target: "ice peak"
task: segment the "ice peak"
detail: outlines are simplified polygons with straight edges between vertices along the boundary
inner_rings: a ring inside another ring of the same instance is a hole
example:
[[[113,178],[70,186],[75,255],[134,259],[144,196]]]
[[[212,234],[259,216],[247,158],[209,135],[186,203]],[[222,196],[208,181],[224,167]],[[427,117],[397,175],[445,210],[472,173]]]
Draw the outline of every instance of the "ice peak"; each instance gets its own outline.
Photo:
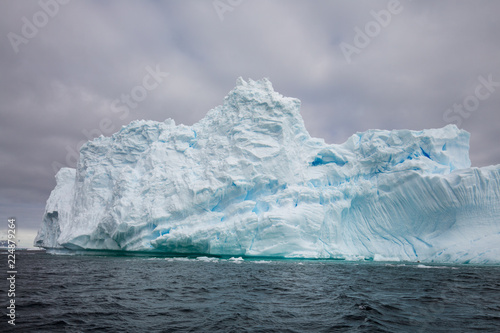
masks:
[[[274,91],[271,81],[267,78],[263,78],[259,80],[255,81],[255,80],[249,78],[247,83],[242,77],[239,77],[236,81],[236,87],[242,86],[243,87],[262,88],[266,90]]]
[[[251,79],[247,81],[240,77],[236,82],[236,86],[226,97],[224,101],[224,106],[239,111],[243,108],[246,108],[255,112],[266,110],[268,114],[278,114],[283,113],[296,116],[299,112],[300,106],[300,102],[298,99],[285,97],[274,91],[272,84],[267,78],[255,81]]]

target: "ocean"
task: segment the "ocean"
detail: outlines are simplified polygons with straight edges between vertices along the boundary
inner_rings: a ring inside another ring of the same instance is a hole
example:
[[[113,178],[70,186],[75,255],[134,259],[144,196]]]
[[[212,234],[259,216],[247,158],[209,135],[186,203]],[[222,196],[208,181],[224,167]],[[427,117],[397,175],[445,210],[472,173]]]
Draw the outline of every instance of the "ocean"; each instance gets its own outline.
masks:
[[[7,271],[7,254],[4,250],[1,257],[3,282],[0,286],[0,298],[4,315],[0,324],[0,332],[470,332],[475,331],[500,332],[500,266],[436,265],[413,263],[357,262],[310,260],[248,260],[193,257],[108,256],[102,255],[54,255],[39,251],[16,251],[15,297],[7,297],[10,288]],[[15,299],[15,326],[9,324],[8,309],[10,299]]]

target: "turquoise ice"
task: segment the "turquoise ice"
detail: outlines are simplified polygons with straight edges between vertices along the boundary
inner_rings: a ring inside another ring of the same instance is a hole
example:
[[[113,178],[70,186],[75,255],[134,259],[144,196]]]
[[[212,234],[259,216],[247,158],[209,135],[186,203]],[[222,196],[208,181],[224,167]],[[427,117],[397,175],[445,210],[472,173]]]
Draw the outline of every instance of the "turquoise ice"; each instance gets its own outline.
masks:
[[[201,121],[191,126],[177,125],[170,118],[164,122],[134,121],[110,137],[100,137],[85,144],[80,151],[80,160],[76,169],[62,168],[57,175],[57,185],[50,195],[35,245],[50,248],[152,251],[168,253],[266,257],[401,260],[429,262],[500,263],[500,165],[471,169],[469,157],[469,134],[452,125],[443,128],[419,131],[401,130],[371,130],[353,135],[342,145],[329,144],[308,134],[300,114],[300,101],[275,93],[269,80],[245,81],[240,78],[221,106],[209,111]]]

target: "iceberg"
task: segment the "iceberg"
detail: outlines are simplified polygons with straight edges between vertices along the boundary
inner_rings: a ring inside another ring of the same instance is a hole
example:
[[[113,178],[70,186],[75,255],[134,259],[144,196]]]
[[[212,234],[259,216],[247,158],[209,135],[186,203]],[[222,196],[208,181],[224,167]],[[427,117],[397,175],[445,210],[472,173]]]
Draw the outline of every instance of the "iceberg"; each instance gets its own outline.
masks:
[[[136,120],[109,137],[99,137],[82,145],[77,169],[63,168],[56,175],[57,184],[49,197],[35,246],[54,249],[138,251],[212,256],[389,260],[458,263],[500,263],[500,165],[472,169],[469,157],[469,133],[451,124],[443,128],[418,131],[404,130],[372,130],[352,135],[344,144],[327,144],[321,139],[310,137],[300,114],[300,101],[275,92],[269,80],[247,81],[239,78],[236,86],[224,100],[223,104],[209,111],[204,118],[192,126],[177,125],[170,118],[163,122]]]

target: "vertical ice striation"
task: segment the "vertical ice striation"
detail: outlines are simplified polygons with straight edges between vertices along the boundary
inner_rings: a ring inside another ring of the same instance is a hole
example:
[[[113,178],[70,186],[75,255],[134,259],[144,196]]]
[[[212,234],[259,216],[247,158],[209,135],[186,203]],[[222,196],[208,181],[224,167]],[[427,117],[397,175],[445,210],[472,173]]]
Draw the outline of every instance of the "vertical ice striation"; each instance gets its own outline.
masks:
[[[470,169],[468,133],[454,126],[422,131],[396,130],[392,131],[374,130],[355,134],[342,145],[328,145],[321,139],[311,138],[300,115],[300,101],[275,93],[269,80],[245,81],[240,78],[221,106],[209,111],[205,118],[192,126],[176,125],[170,118],[164,122],[134,121],[110,137],[101,137],[87,143],[81,148],[78,169],[61,169],[57,176],[57,184],[47,203],[46,212],[35,245],[49,248],[94,249],[216,255],[356,259],[362,258],[448,262],[500,262],[500,166]]]

